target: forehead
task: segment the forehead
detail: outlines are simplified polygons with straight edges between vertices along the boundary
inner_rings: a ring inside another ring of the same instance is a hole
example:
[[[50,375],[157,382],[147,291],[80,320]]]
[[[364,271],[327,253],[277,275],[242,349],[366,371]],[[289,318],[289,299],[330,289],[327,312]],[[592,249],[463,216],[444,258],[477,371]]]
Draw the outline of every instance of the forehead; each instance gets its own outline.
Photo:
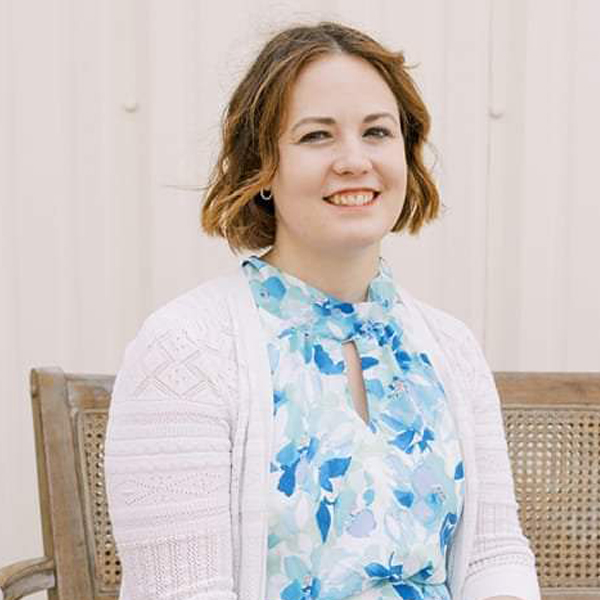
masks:
[[[288,124],[304,116],[317,114],[336,118],[336,114],[356,112],[363,113],[378,112],[386,110],[397,114],[397,103],[394,95],[386,82],[376,69],[367,61],[359,57],[343,54],[331,54],[317,59],[303,68],[290,90],[287,103]]]

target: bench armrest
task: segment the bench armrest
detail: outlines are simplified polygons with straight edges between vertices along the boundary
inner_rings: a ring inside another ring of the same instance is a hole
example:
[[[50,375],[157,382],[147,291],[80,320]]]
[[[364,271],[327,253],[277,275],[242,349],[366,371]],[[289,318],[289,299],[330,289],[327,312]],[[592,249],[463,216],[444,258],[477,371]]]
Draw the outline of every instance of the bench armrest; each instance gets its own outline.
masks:
[[[47,557],[20,561],[1,568],[0,569],[0,600],[18,600],[23,597],[38,592],[53,588],[56,582],[55,577],[54,561]]]

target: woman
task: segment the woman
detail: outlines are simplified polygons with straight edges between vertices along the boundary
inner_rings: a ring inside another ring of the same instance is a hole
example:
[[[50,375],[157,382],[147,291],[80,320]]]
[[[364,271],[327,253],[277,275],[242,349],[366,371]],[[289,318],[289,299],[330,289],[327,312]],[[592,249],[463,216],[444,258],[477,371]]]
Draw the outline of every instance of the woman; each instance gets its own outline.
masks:
[[[381,240],[390,232],[417,231],[439,214],[439,197],[421,156],[430,119],[399,53],[392,53],[361,32],[333,23],[287,29],[268,42],[233,94],[224,122],[223,145],[203,207],[202,222],[207,233],[223,236],[234,250],[269,250],[247,258],[235,273],[204,283],[153,312],[128,347],[114,387],[105,451],[108,498],[114,533],[123,566],[122,600],[240,598],[251,600],[384,599],[476,600],[514,597],[527,600],[540,598],[532,554],[519,526],[497,394],[487,364],[471,332],[462,322],[413,298],[395,282],[380,252]]]

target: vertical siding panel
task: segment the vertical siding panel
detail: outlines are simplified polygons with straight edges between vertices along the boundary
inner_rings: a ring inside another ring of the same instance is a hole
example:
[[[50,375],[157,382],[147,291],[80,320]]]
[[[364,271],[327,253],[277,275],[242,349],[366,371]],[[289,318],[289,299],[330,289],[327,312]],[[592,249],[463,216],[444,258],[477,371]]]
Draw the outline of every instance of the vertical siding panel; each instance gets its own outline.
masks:
[[[101,163],[103,176],[102,199],[108,237],[103,248],[108,266],[107,287],[113,298],[109,305],[107,329],[112,345],[110,369],[114,370],[120,362],[125,341],[130,340],[140,324],[141,319],[152,310],[151,281],[155,267],[152,263],[152,248],[154,217],[149,205],[150,185],[148,167],[149,144],[151,139],[150,118],[152,99],[149,92],[150,67],[148,59],[150,41],[148,27],[148,3],[131,0],[114,0],[102,5],[100,26],[103,43],[101,74],[105,92],[101,106],[97,107],[103,116],[99,126],[102,138]],[[122,350],[114,355],[114,343]]]
[[[16,138],[14,123],[15,119],[16,101],[14,93],[15,78],[14,67],[14,33],[11,2],[0,2],[0,193],[0,330],[3,334],[0,338],[0,398],[14,397],[16,383],[17,361],[20,350],[18,332],[18,310],[19,312],[17,238],[15,232],[15,203],[13,199],[15,192],[15,180],[14,165]],[[0,418],[1,432],[8,426],[8,421]],[[8,453],[0,453],[0,460],[7,460]],[[0,439],[7,439],[2,435]]]
[[[105,46],[102,27],[103,14],[98,3],[86,1],[73,3],[73,19],[71,52],[73,109],[71,117],[74,129],[73,138],[74,148],[71,169],[73,192],[73,228],[71,234],[75,247],[75,271],[73,275],[76,279],[80,315],[78,358],[91,364],[106,362],[112,349],[110,337],[99,335],[105,325],[109,328],[114,314],[111,310],[111,299],[115,297],[109,276],[111,268],[106,259],[111,231],[108,220],[110,199],[106,196],[108,174],[104,155],[113,153],[104,146],[105,116],[103,110],[110,87],[102,69]],[[104,315],[102,321],[106,320],[106,324],[99,322],[97,315]]]
[[[197,113],[204,112],[214,120],[218,117],[214,110],[216,94],[212,92],[215,74],[208,56],[194,57],[195,41],[204,32],[195,30],[194,2],[181,2],[171,5],[159,1],[153,3],[151,14],[152,45],[150,59],[153,75],[150,81],[150,94],[152,101],[149,175],[152,185],[147,201],[151,206],[157,226],[153,232],[152,261],[153,268],[152,297],[157,304],[167,301],[173,289],[183,289],[197,284],[199,278],[195,268],[209,262],[209,255],[203,255],[199,264],[195,254],[200,253],[198,225],[199,204],[197,196],[179,191],[172,186],[194,183],[185,180],[186,170],[185,164],[197,154]],[[202,70],[195,69],[195,62],[201,57]],[[199,96],[197,89],[205,89],[205,95]],[[175,237],[179,244],[172,244]]]
[[[570,176],[566,193],[562,200],[566,218],[562,230],[569,241],[569,255],[565,254],[566,268],[561,283],[562,291],[566,296],[566,305],[562,317],[568,325],[565,354],[558,366],[567,370],[600,370],[600,236],[598,232],[600,224],[600,195],[598,179],[599,168],[598,164],[600,137],[600,47],[598,35],[598,27],[600,8],[596,0],[581,0],[571,3],[572,17],[572,58],[569,68],[569,76],[565,81],[571,91],[570,112],[571,142],[565,150],[567,154],[564,158]],[[557,239],[558,248],[563,248],[563,232]]]
[[[0,511],[0,564],[4,565],[37,550],[40,543],[39,527],[29,529],[29,537],[22,536],[22,532],[28,528],[28,518],[39,519],[35,488],[35,476],[30,408],[26,400],[25,377],[21,374],[26,367],[20,333],[23,318],[20,306],[22,277],[19,271],[20,257],[19,246],[22,242],[17,234],[17,205],[15,198],[17,183],[15,164],[17,142],[15,120],[18,98],[15,92],[16,78],[16,32],[13,2],[0,2],[0,266],[0,377]]]
[[[568,207],[564,200],[568,193],[565,150],[567,146],[569,117],[568,109],[569,91],[566,85],[569,65],[568,4],[560,0],[537,0],[527,3],[525,13],[527,34],[524,58],[526,71],[523,110],[523,182],[520,209],[516,220],[520,238],[519,290],[522,317],[521,336],[517,345],[520,365],[530,369],[548,370],[558,367],[562,353],[560,343],[564,321],[560,308],[561,287],[565,279],[563,256],[566,231],[564,225]]]
[[[142,279],[145,275],[146,215],[141,209],[139,189],[144,180],[139,165],[143,160],[145,146],[141,140],[144,128],[140,123],[140,112],[146,108],[138,97],[140,53],[136,45],[135,27],[143,26],[143,10],[133,10],[132,2],[98,2],[87,0],[73,3],[73,48],[72,53],[74,148],[72,168],[74,207],[74,223],[71,234],[77,248],[75,274],[81,314],[79,333],[81,347],[76,359],[88,364],[106,365],[105,370],[111,370],[120,358],[120,353],[115,357],[114,348],[122,348],[138,326],[140,317],[147,305]],[[138,102],[138,110],[132,110],[128,103]]]
[[[43,362],[47,360],[68,361],[77,355],[77,333],[79,321],[72,229],[73,213],[71,165],[73,157],[73,107],[71,71],[69,56],[70,30],[70,2],[43,3],[27,2],[13,2],[15,35],[15,72],[14,89],[16,110],[14,123],[16,139],[14,163],[16,219],[15,228],[19,252],[20,306],[23,317],[21,324],[21,342],[34,353],[31,359]],[[44,300],[40,303],[40,292]]]
[[[488,194],[489,210],[488,217],[486,311],[486,336],[488,357],[496,369],[510,370],[519,368],[519,346],[524,326],[521,320],[520,301],[520,283],[521,238],[519,234],[523,179],[523,136],[524,128],[522,106],[526,74],[524,57],[526,33],[522,0],[494,0],[491,24],[491,40],[490,73]]]
[[[444,54],[446,62],[444,138],[444,173],[443,198],[449,209],[445,221],[443,254],[436,258],[442,261],[443,269],[438,275],[442,287],[443,306],[469,324],[479,338],[483,340],[485,298],[486,232],[487,207],[486,202],[488,134],[487,128],[488,68],[490,1],[478,2],[465,1],[451,4],[447,26],[447,46]]]

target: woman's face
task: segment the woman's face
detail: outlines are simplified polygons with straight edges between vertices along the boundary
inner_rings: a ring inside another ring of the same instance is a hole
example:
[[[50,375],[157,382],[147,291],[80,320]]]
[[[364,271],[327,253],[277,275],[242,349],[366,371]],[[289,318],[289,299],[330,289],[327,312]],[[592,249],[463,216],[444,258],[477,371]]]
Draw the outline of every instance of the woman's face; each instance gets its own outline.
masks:
[[[367,61],[350,55],[332,54],[316,60],[302,70],[291,91],[287,107],[287,116],[279,142],[279,165],[271,186],[275,202],[276,230],[275,248],[285,252],[303,252],[315,256],[322,252],[344,256],[366,251],[378,253],[381,239],[392,229],[400,214],[405,199],[407,170],[404,145],[396,99],[385,81]]]

